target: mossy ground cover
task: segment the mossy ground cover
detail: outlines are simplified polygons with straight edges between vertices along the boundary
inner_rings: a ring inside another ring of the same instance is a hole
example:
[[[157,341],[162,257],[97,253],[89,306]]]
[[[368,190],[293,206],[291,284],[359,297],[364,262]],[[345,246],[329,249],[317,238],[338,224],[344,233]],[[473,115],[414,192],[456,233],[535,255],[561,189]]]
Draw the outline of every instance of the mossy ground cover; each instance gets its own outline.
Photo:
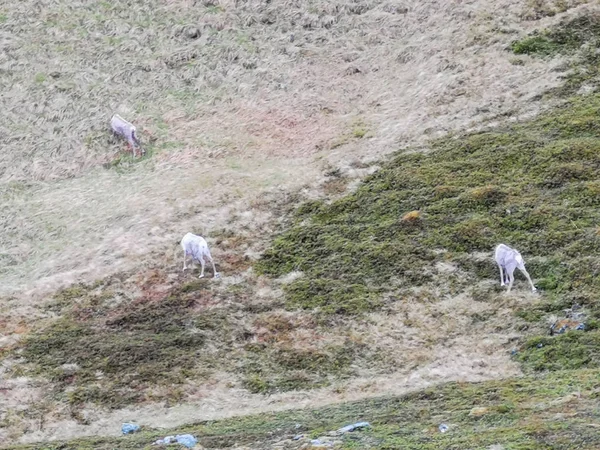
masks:
[[[205,422],[169,430],[144,430],[138,434],[119,438],[84,438],[69,442],[9,447],[16,449],[133,449],[150,448],[153,441],[167,434],[191,433],[198,437],[201,445],[206,448],[229,448],[242,445],[248,448],[300,448],[307,440],[291,441],[293,435],[304,434],[307,438],[316,438],[350,423],[364,420],[370,422],[372,428],[343,435],[337,448],[408,449],[430,450],[447,449],[487,449],[494,445],[499,448],[524,450],[553,449],[594,449],[600,447],[600,436],[597,431],[600,421],[598,382],[600,374],[597,369],[548,373],[544,376],[478,383],[451,383],[400,397],[379,398],[316,409],[307,409]],[[449,426],[449,432],[441,433],[438,428],[442,422]]]
[[[211,295],[207,289],[189,294],[186,285],[157,301],[147,298],[132,301],[118,300],[118,294],[107,285],[98,290],[82,285],[59,292],[46,308],[58,312],[59,318],[31,335],[22,344],[20,354],[31,365],[33,372],[50,377],[56,384],[55,395],[61,396],[66,394],[70,403],[75,405],[90,402],[116,407],[121,407],[144,399],[146,388],[157,384],[181,384],[189,377],[202,377],[215,368],[204,350],[207,338],[229,338],[231,327],[222,311],[212,311],[193,314],[193,309],[202,298]]]
[[[180,401],[182,392],[179,388],[191,380],[198,384],[220,370],[234,374],[241,384],[252,392],[267,393],[325,386],[333,380],[350,376],[357,359],[371,352],[363,346],[349,342],[333,342],[320,348],[295,346],[289,335],[299,326],[268,314],[277,304],[263,304],[261,310],[253,312],[251,305],[227,302],[228,292],[212,285],[207,279],[185,282],[158,296],[148,292],[133,300],[127,298],[108,280],[92,285],[77,285],[59,292],[44,308],[58,316],[23,340],[10,354],[20,357],[24,363],[16,370],[24,374],[45,377],[53,382],[52,399],[69,403],[76,420],[78,408],[90,403],[115,408],[152,400]],[[274,329],[270,339],[262,341],[256,337],[256,327]],[[324,326],[310,320],[307,326],[317,334]],[[208,308],[209,302],[217,305]],[[246,320],[240,321],[242,314]]]
[[[564,20],[557,25],[549,29],[534,32],[530,35],[520,40],[515,41],[511,46],[513,51],[518,54],[530,54],[542,56],[553,56],[557,54],[568,54],[580,49],[583,44],[590,43],[590,45],[596,44],[600,34],[600,24],[597,14],[587,14]]]
[[[400,153],[383,168],[368,178],[354,193],[332,203],[314,202],[299,208],[295,225],[277,238],[258,264],[259,271],[272,276],[281,276],[293,270],[300,270],[305,275],[285,287],[287,308],[319,309],[323,314],[354,314],[377,308],[384,293],[406,286],[420,286],[432,283],[431,267],[437,262],[453,262],[468,274],[460,289],[483,279],[498,281],[498,270],[492,258],[494,246],[502,242],[519,249],[525,257],[530,272],[541,289],[542,302],[521,316],[538,321],[577,302],[589,311],[590,330],[600,317],[598,269],[600,265],[600,190],[600,95],[572,98],[559,108],[534,120],[475,134],[451,136],[433,142],[431,153]],[[598,367],[598,346],[578,343],[598,340],[594,330],[569,337],[558,336],[552,340],[558,343],[566,339],[582,353],[578,367]],[[537,370],[544,368],[573,367],[574,362],[567,362],[569,352],[545,352],[547,364],[536,363]],[[488,260],[472,258],[479,251],[490,255]]]

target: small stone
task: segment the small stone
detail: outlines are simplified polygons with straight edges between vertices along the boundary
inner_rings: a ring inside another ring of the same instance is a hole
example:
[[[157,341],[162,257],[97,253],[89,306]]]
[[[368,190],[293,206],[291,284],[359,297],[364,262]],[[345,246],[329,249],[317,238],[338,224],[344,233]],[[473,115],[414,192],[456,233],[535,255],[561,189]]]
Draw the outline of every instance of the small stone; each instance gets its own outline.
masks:
[[[189,39],[196,39],[200,37],[201,36],[201,32],[199,28],[195,26],[189,26],[184,29],[185,36]]]
[[[345,75],[350,76],[356,74],[361,73],[361,70],[357,67],[353,66],[349,66],[345,71]]]
[[[475,407],[471,409],[469,413],[469,416],[476,417],[480,417],[488,413],[489,412],[489,408],[485,407]]]
[[[79,365],[72,363],[68,363],[60,366],[61,371],[62,370],[63,374],[69,376],[73,375],[79,371],[80,369]]]

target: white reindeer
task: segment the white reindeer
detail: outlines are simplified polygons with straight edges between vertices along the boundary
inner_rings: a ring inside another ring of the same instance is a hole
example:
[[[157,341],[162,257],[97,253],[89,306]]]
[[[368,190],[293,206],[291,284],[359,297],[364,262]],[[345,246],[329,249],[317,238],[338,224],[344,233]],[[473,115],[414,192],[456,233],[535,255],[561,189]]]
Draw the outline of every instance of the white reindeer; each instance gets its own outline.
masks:
[[[500,270],[501,282],[501,286],[508,284],[507,293],[510,292],[514,281],[514,271],[516,267],[525,275],[531,286],[532,292],[536,292],[536,289],[525,267],[524,261],[520,253],[516,250],[511,248],[504,244],[499,244],[495,250],[495,259]]]
[[[111,127],[114,133],[124,138],[128,141],[128,144],[131,148],[134,158],[136,155],[136,149],[139,148],[141,155],[146,154],[144,150],[141,146],[139,141],[136,135],[136,129],[134,125],[127,121],[117,114],[114,114],[111,119]]]
[[[184,252],[183,261],[183,271],[187,270],[186,261],[188,255],[192,255],[192,265],[191,269],[193,269],[194,260],[200,262],[201,266],[201,273],[199,278],[204,278],[205,263],[207,259],[212,264],[213,270],[213,278],[219,278],[220,276],[216,269],[210,252],[206,240],[202,237],[188,232],[182,239],[181,244]]]

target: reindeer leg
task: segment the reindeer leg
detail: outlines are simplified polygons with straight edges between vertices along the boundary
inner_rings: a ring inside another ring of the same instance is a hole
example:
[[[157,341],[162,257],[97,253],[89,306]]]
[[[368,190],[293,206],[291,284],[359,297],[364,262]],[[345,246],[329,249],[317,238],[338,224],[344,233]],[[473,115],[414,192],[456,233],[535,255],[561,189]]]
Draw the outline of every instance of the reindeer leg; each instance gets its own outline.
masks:
[[[213,278],[217,278],[219,277],[219,273],[216,270],[216,269],[212,256],[209,256],[208,258],[212,265],[213,271]]]
[[[505,286],[503,270],[501,265],[498,265],[500,272],[501,282],[501,286]]]
[[[203,278],[204,277],[205,263],[203,256],[201,259],[200,257],[201,269],[201,273],[199,277],[199,278]]]
[[[509,272],[509,282],[508,286],[507,293],[510,293],[511,290],[514,282],[514,272]]]
[[[526,269],[523,267],[524,268],[520,268],[521,272],[524,274],[531,286],[532,290],[532,292],[536,292],[537,290],[534,285]]]

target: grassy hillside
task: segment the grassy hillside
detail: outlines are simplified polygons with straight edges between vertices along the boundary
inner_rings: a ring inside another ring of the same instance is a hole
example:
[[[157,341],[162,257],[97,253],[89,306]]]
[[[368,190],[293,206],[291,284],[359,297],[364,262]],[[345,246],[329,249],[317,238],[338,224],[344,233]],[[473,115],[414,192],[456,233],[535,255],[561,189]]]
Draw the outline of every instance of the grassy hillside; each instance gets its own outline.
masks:
[[[344,448],[491,448],[538,449],[597,448],[600,323],[600,285],[596,277],[600,262],[600,94],[595,93],[597,58],[588,48],[595,46],[600,28],[597,14],[574,17],[503,47],[503,58],[514,66],[551,64],[551,57],[563,57],[563,84],[545,94],[556,106],[529,120],[512,119],[481,132],[452,132],[396,153],[375,166],[353,159],[350,169],[370,173],[349,194],[350,170],[327,167],[319,199],[306,201],[308,188],[247,204],[244,189],[271,182],[251,176],[266,171],[259,162],[248,174],[242,157],[215,162],[213,181],[235,172],[247,182],[219,192],[221,206],[236,198],[240,205],[208,210],[227,218],[214,220],[210,235],[224,279],[217,283],[179,272],[180,253],[150,250],[139,264],[65,288],[14,314],[26,294],[3,299],[4,323],[20,336],[0,349],[1,372],[11,387],[0,422],[9,443],[26,434],[31,441],[63,423],[90,429],[105,415],[136,414],[152,406],[157,416],[186,401],[200,401],[224,415],[248,411],[288,408],[309,397],[308,409],[195,424],[172,431],[197,433],[205,447],[298,448],[306,442],[282,442],[299,431],[314,437],[359,419],[371,421],[373,429],[344,436],[337,445]],[[319,4],[306,11],[297,3],[281,21],[272,7],[203,3],[200,11],[187,1],[188,17],[171,2],[158,11],[99,2],[95,21],[85,25],[92,10],[79,8],[65,23],[48,13],[44,20],[53,32],[16,51],[37,54],[42,47],[56,53],[56,43],[99,27],[110,32],[106,40],[93,33],[96,57],[115,45],[134,54],[116,79],[117,88],[150,129],[162,131],[150,141],[149,158],[138,163],[118,156],[100,170],[104,137],[99,128],[80,129],[73,110],[61,124],[74,126],[73,136],[86,136],[86,150],[93,150],[89,165],[66,171],[72,152],[52,138],[42,146],[30,129],[23,129],[32,148],[1,181],[12,188],[5,196],[12,236],[35,235],[14,225],[15,208],[25,208],[56,242],[33,253],[41,260],[56,253],[73,225],[91,241],[85,227],[107,228],[124,253],[134,254],[140,236],[158,236],[163,218],[188,226],[208,211],[191,202],[208,155],[200,161],[182,149],[194,144],[195,104],[221,108],[263,88],[284,105],[286,84],[298,95],[310,97],[305,75],[291,69],[308,68],[321,58],[329,38],[341,46],[356,24],[371,31],[358,36],[384,54],[392,50],[397,28],[380,42],[372,32],[380,19],[407,14],[386,4]],[[326,148],[326,154],[387,141],[390,122],[374,123],[341,107],[332,126],[329,107],[321,105],[316,117],[325,128],[323,142],[293,141],[305,152]],[[54,191],[75,186],[112,198],[114,193],[101,187],[111,180],[119,184],[119,192],[158,189],[183,208],[139,204],[136,217],[127,205],[147,194],[135,194],[111,212],[119,217],[110,227],[92,220],[99,211],[84,193],[71,202]],[[520,275],[511,296],[500,288],[491,250],[499,241],[520,249],[540,293],[530,294]],[[293,43],[299,31],[309,49],[299,50],[289,71],[276,80],[258,65],[290,54],[286,43],[272,60],[244,29],[262,30],[261,43],[277,32]],[[166,431],[147,428],[142,434],[126,438],[92,438],[22,448],[142,448]],[[58,96],[78,94],[92,79],[72,72],[73,79],[38,70],[26,91],[47,87]],[[121,100],[103,85],[80,108],[95,123]],[[578,303],[586,329],[549,337],[548,325]],[[70,225],[55,223],[33,207],[46,193]],[[56,166],[29,186],[39,156],[50,147]],[[483,383],[452,383],[399,397],[391,394],[450,380],[491,380]],[[388,397],[318,408],[311,406],[377,395]],[[291,176],[305,173],[284,157],[277,161]],[[16,30],[22,19],[13,11],[2,20]],[[254,135],[261,116],[252,116],[244,131]],[[236,136],[257,156],[261,143]],[[310,134],[312,119],[302,122],[298,136]],[[109,71],[110,61],[100,59],[96,76]],[[11,277],[31,262],[11,262]],[[277,141],[277,133],[266,132],[265,147]],[[176,171],[160,165],[176,155]],[[15,97],[10,112],[24,119]],[[223,119],[215,108],[213,125],[202,125],[206,131]],[[363,73],[350,64],[344,78]],[[330,85],[344,93],[350,80]],[[111,250],[96,248],[109,265]],[[441,422],[451,425],[448,434],[436,430]],[[221,150],[207,140],[197,148]],[[147,97],[140,91],[154,83],[155,90]],[[179,116],[187,125],[170,128]],[[79,204],[91,215],[75,215]],[[49,118],[41,132],[54,130]],[[211,180],[203,177],[198,184],[207,188]],[[161,39],[169,23],[170,40]],[[515,34],[504,28],[489,33]],[[231,141],[225,153],[239,149]],[[267,248],[255,262],[256,249]],[[373,68],[370,76],[386,78]],[[205,20],[204,29],[190,23]],[[139,31],[144,45],[132,36]],[[137,58],[155,61],[144,66]],[[120,236],[127,228],[131,239]]]
[[[453,383],[398,398],[379,398],[313,410],[301,410],[196,424],[169,430],[143,430],[139,434],[118,438],[92,438],[75,440],[71,442],[8,447],[14,449],[56,450],[61,449],[130,449],[153,448],[150,444],[165,435],[191,433],[198,437],[202,448],[248,448],[259,449],[276,448],[295,449],[304,448],[310,439],[318,439],[335,443],[336,448],[353,449],[363,448],[436,450],[441,449],[489,449],[494,448],[528,450],[596,449],[600,444],[598,429],[600,422],[597,406],[599,396],[598,381],[600,373],[597,369],[559,372],[541,377],[471,384],[467,383]],[[338,436],[328,436],[329,432],[360,420],[370,421],[371,428]],[[438,428],[444,422],[450,429],[442,434]],[[302,440],[291,440],[296,435],[303,435]]]
[[[147,259],[193,228],[209,234],[227,223],[232,208],[241,210],[265,190],[319,186],[326,161],[348,167],[354,160],[371,159],[432,134],[469,126],[474,122],[525,107],[538,109],[525,100],[556,80],[556,74],[543,63],[528,60],[527,67],[511,63],[502,47],[524,26],[518,17],[528,16],[532,6],[508,0],[501,16],[488,14],[499,2],[479,0],[477,5],[430,2],[402,5],[387,0],[325,1],[232,1],[152,0],[145,3],[61,0],[42,4],[29,0],[1,7],[3,109],[0,113],[0,198],[2,234],[0,238],[0,293],[8,295],[41,285],[44,294],[84,278],[87,282],[136,267],[138,256]],[[134,161],[108,131],[108,122],[115,111],[136,124],[149,156]],[[582,2],[575,0],[562,2],[561,12]],[[148,236],[145,246],[135,245],[139,235]]]
[[[260,272],[273,276],[282,276],[295,270],[306,275],[285,286],[287,308],[317,309],[320,313],[349,315],[384,307],[419,286],[445,285],[449,293],[469,291],[477,301],[494,301],[499,289],[477,282],[498,279],[497,267],[488,259],[477,257],[481,252],[489,255],[497,243],[504,242],[522,251],[542,293],[542,300],[532,308],[516,313],[530,321],[538,321],[552,313],[558,314],[577,303],[587,310],[588,331],[596,331],[600,317],[599,288],[596,274],[600,261],[600,216],[597,210],[600,199],[600,121],[600,95],[592,94],[582,97],[572,97],[552,111],[532,120],[475,134],[448,136],[432,142],[428,152],[403,152],[370,177],[352,194],[333,202],[317,201],[305,204],[298,209],[294,226],[276,239],[257,266]],[[598,15],[573,19],[544,33],[513,43],[512,51],[544,55],[572,51],[584,45],[594,47],[600,31]],[[537,370],[553,367],[595,367],[600,363],[597,333],[580,333],[546,340],[552,348],[542,351],[547,360],[533,364]],[[571,89],[594,86],[597,61],[586,50],[573,62],[576,70],[566,76],[566,85]],[[460,280],[441,280],[435,269],[441,263],[454,265],[463,273]]]
[[[542,302],[535,307],[537,314],[525,316],[540,320],[545,313],[557,313],[577,302],[589,309],[589,330],[597,329],[600,311],[597,270],[600,245],[598,204],[600,175],[600,96],[592,95],[584,98],[573,98],[558,109],[529,122],[487,132],[446,138],[433,143],[429,153],[402,153],[363,183],[353,194],[331,203],[314,202],[299,208],[296,225],[277,239],[258,264],[258,269],[272,276],[281,276],[296,269],[306,274],[285,287],[288,308],[318,309],[321,313],[354,314],[384,306],[383,295],[388,294],[387,303],[398,301],[415,287],[446,282],[450,293],[469,291],[480,301],[494,301],[500,291],[498,286],[477,284],[483,280],[498,280],[498,271],[491,258],[476,258],[477,251],[490,254],[497,243],[504,242],[522,251],[537,284],[542,290]],[[440,263],[452,264],[464,273],[462,280],[441,280],[434,267]],[[588,363],[598,364],[597,344],[580,334],[589,353]]]
[[[600,94],[572,98],[558,109],[533,120],[485,132],[436,140],[428,153],[400,153],[364,182],[355,192],[330,203],[322,201],[306,203],[296,211],[291,228],[280,235],[256,266],[260,272],[278,278],[292,271],[302,274],[283,286],[283,303],[263,304],[262,317],[250,308],[236,310],[258,322],[271,333],[256,342],[257,332],[235,324],[236,308],[197,309],[214,294],[203,282],[191,282],[158,299],[114,305],[109,284],[64,290],[48,307],[61,314],[60,320],[23,341],[21,356],[55,382],[57,396],[64,392],[73,408],[91,401],[116,407],[147,399],[152,384],[181,385],[190,377],[198,379],[215,369],[239,372],[247,388],[259,392],[322,386],[331,377],[350,376],[357,363],[385,370],[390,366],[378,352],[350,340],[321,348],[300,349],[284,342],[284,336],[296,327],[319,332],[340,323],[348,324],[375,310],[394,311],[395,304],[418,299],[432,311],[446,298],[466,293],[477,303],[502,303],[506,295],[498,285],[498,273],[490,255],[496,242],[505,242],[520,249],[541,292],[539,300],[516,307],[503,325],[491,312],[471,315],[469,326],[474,327],[491,320],[499,328],[519,323],[529,337],[516,342],[515,358],[526,372],[560,371],[556,374],[477,385],[452,385],[396,400],[383,400],[319,411],[260,417],[229,426],[218,423],[187,428],[205,437],[205,445],[219,447],[246,440],[257,446],[271,432],[283,439],[296,421],[309,421],[305,426],[313,435],[352,420],[373,420],[375,429],[344,438],[345,449],[366,446],[377,448],[484,448],[492,443],[514,448],[581,448],[597,447],[597,412],[594,408],[600,361],[598,284],[594,269],[599,263],[600,139]],[[547,320],[577,302],[586,316],[586,331],[547,337]],[[110,449],[115,440],[81,441],[70,445]],[[445,436],[431,430],[437,421],[449,421],[457,427]],[[120,443],[135,448],[159,434],[153,432]],[[420,298],[415,288],[433,286],[438,290]],[[306,310],[291,320],[278,310],[282,306],[291,313]],[[487,407],[481,417],[468,413],[474,407]],[[433,333],[432,339],[448,340],[453,334]],[[524,280],[518,281],[516,291],[528,289]],[[404,330],[417,326],[404,319]],[[454,271],[440,270],[442,264],[452,266]],[[172,400],[178,391],[171,389],[168,394]],[[218,352],[210,347],[219,341]]]

